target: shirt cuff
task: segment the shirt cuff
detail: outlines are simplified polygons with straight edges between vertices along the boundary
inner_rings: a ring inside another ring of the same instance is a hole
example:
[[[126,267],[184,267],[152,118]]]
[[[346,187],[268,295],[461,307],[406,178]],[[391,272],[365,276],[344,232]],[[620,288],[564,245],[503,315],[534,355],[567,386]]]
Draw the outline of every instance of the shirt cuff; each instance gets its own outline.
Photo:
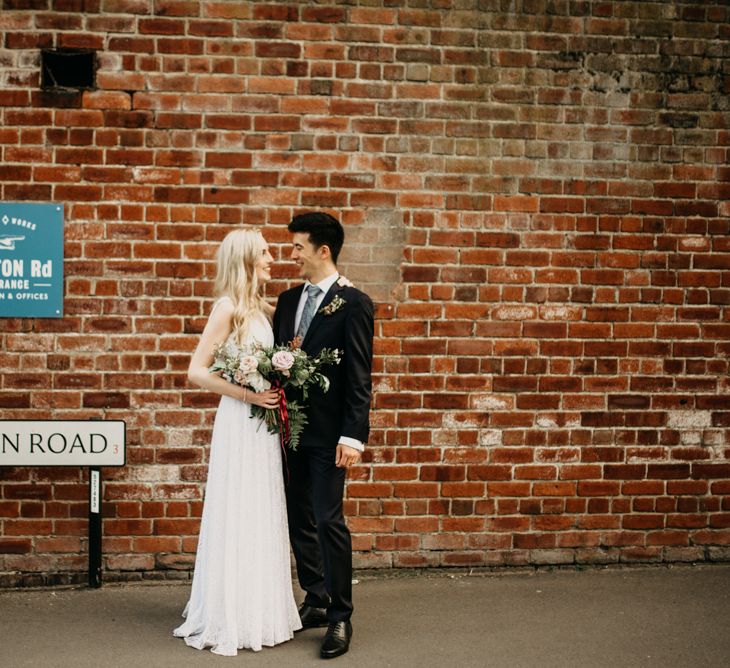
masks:
[[[348,437],[342,436],[339,439],[338,443],[351,447],[361,452],[365,451],[364,450],[364,444],[360,441],[356,439]]]

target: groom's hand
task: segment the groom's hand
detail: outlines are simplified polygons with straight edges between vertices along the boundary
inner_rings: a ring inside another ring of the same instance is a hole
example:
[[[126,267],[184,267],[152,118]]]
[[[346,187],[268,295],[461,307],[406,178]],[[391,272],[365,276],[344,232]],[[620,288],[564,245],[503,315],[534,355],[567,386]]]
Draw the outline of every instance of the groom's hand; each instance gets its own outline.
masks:
[[[336,466],[340,468],[347,468],[360,462],[361,454],[359,450],[343,444],[339,443],[336,449]]]

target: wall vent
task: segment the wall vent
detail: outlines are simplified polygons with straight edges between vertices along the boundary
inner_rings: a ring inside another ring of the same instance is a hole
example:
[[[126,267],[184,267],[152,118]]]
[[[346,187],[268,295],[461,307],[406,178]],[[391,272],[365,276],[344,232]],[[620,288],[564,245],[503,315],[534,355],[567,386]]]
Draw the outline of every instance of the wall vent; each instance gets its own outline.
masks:
[[[41,50],[41,65],[42,69],[41,86],[45,89],[95,89],[95,52],[89,50],[57,49],[55,50]]]

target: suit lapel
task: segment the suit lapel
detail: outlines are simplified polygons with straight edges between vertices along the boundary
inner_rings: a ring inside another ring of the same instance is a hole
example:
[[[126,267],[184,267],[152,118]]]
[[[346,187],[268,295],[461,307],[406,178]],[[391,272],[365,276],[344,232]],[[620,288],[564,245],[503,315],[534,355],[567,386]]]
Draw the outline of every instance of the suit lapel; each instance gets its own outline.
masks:
[[[339,286],[337,282],[335,282],[328,291],[316,312],[314,317],[311,322],[303,341],[302,345],[309,340],[325,316],[321,311],[325,307],[326,307],[343,288]]]

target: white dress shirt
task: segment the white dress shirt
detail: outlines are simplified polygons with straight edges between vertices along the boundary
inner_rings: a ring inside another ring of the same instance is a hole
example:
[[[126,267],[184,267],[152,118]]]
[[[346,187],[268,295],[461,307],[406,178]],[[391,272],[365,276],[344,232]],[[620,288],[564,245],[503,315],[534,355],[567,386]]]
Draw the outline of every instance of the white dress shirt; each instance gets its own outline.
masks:
[[[315,285],[321,289],[316,299],[314,313],[316,314],[326,294],[339,277],[339,273],[336,272]],[[307,287],[313,284],[307,280],[302,291],[296,313],[295,320],[295,332],[298,331],[305,304],[308,297]]]
[[[339,278],[340,274],[336,272],[316,284],[321,290],[320,294],[317,296],[315,304],[315,315],[325,296],[330,289]],[[302,291],[296,313],[294,332],[298,330],[304,308],[308,296],[307,287],[312,284],[307,280]],[[339,443],[353,448],[360,451],[364,451],[364,444],[360,441],[351,437],[341,436],[339,439]]]

